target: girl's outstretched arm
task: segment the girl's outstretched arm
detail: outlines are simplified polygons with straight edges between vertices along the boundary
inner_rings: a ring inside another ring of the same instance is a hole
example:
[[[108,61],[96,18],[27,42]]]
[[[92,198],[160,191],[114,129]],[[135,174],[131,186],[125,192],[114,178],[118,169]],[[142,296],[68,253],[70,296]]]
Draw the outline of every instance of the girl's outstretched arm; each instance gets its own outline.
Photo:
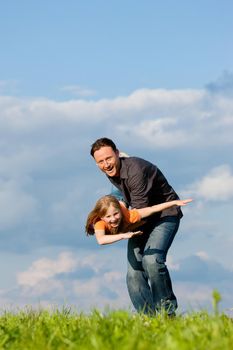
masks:
[[[151,206],[152,207],[147,207],[139,209],[137,209],[142,219],[143,218],[147,217],[155,213],[169,208],[175,206],[184,206],[189,203],[192,202],[192,199],[187,199],[183,200],[175,200],[168,202],[163,203]]]
[[[101,245],[111,244],[117,242],[121,240],[128,239],[136,235],[140,235],[144,232],[140,231],[131,232],[112,234],[114,235],[106,235],[104,230],[96,230],[95,232],[95,236],[98,243]]]

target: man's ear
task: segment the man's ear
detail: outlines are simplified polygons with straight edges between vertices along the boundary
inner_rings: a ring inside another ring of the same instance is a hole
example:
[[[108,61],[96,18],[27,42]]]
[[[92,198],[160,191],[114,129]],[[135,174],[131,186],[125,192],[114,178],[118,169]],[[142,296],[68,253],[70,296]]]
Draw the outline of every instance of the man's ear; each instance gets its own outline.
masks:
[[[118,157],[119,157],[120,152],[119,151],[117,148],[115,152]]]

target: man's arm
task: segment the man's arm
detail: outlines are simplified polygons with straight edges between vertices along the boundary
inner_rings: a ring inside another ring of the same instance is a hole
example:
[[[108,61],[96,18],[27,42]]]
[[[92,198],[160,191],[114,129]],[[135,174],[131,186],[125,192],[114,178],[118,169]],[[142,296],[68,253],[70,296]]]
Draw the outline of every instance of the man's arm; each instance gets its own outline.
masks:
[[[141,218],[145,218],[153,214],[164,210],[170,208],[174,206],[184,206],[193,201],[191,200],[193,199],[188,199],[184,200],[175,200],[168,202],[163,203],[144,208],[138,209],[137,210],[141,217]]]

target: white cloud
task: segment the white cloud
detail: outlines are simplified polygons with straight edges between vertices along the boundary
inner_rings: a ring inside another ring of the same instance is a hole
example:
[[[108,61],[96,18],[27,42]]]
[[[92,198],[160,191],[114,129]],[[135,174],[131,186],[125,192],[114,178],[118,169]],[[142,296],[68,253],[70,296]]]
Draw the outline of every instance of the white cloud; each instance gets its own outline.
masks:
[[[206,285],[202,285],[201,283],[183,282],[175,282],[174,285],[175,294],[176,294],[181,311],[182,310],[188,312],[195,310],[199,310],[199,311],[204,307],[205,309],[211,305],[213,287]]]
[[[141,89],[134,92],[128,96],[111,99],[102,99],[94,101],[80,100],[74,100],[59,102],[47,99],[20,99],[5,97],[0,97],[0,120],[2,128],[11,132],[29,132],[52,128],[58,130],[64,127],[72,129],[75,125],[83,128],[87,128],[101,122],[105,122],[101,126],[103,135],[112,130],[113,119],[117,133],[124,138],[135,137],[149,148],[153,147],[166,148],[180,147],[184,145],[189,148],[199,148],[204,145],[225,144],[232,144],[233,118],[233,100],[227,96],[213,95],[204,90],[158,90]]]
[[[40,306],[56,305],[56,307],[61,307],[65,304],[70,306],[74,304],[78,311],[88,311],[94,308],[98,308],[102,310],[107,307],[114,308],[125,308],[129,310],[133,308],[128,295],[125,278],[125,268],[123,268],[117,250],[101,250],[97,253],[91,255],[86,252],[77,259],[73,252],[63,252],[55,259],[50,259],[42,258],[35,261],[28,270],[18,274],[18,288],[6,291],[0,291],[0,304],[5,301],[9,306],[17,293],[17,305],[33,305],[38,306],[38,300],[40,300]],[[227,272],[224,268],[217,269],[221,266],[209,258],[206,252],[202,251],[192,256],[177,262],[173,261],[172,257],[168,257],[168,267],[172,270],[174,290],[177,296],[180,307],[179,311],[189,310],[190,308],[199,309],[202,307],[211,306],[212,294],[213,289],[218,288],[223,297],[224,301],[224,307],[230,304],[230,292],[232,285],[232,279],[230,273],[221,276],[222,273]],[[85,267],[91,267],[95,273],[89,276],[81,276],[75,273]],[[209,283],[200,276],[203,272],[208,274],[208,270],[212,276],[215,270],[218,276],[213,281]],[[188,277],[197,269],[196,278],[193,280]],[[180,280],[179,275],[185,272],[187,274],[186,278]],[[66,275],[71,276],[66,279]]]
[[[124,307],[129,308],[130,302],[129,297],[127,291],[124,273],[114,270],[110,272],[103,272],[92,278],[85,281],[81,281],[75,280],[73,286],[73,291],[79,305],[88,309],[95,307],[102,309],[108,306],[112,308],[122,308]],[[82,300],[82,303],[79,301]]]
[[[166,263],[170,271],[171,270],[178,271],[180,268],[180,264],[178,262],[174,262],[174,259],[172,255],[169,255],[168,254],[167,259]]]
[[[208,174],[198,181],[190,185],[188,190],[186,192],[198,198],[200,197],[206,200],[221,201],[230,200],[233,196],[233,174],[229,165],[222,165],[212,169]]]
[[[64,292],[64,286],[62,282],[58,280],[52,278],[50,279],[44,279],[40,280],[37,284],[33,285],[23,284],[21,286],[20,292],[22,297],[25,298],[32,298],[30,299],[36,298],[40,298],[46,295],[48,296],[46,297],[53,295],[53,296],[62,295]]]
[[[179,126],[176,130],[176,120],[171,118],[163,118],[165,119],[148,120],[140,122],[135,125],[131,125],[126,123],[117,127],[120,133],[127,134],[133,138],[140,139],[143,143],[147,142],[147,145],[155,146],[161,148],[169,148],[179,146],[186,143],[190,140],[189,135],[186,134],[184,130],[179,130]]]
[[[111,272],[106,272],[104,275],[104,279],[105,279],[107,283],[112,283],[117,282],[122,280],[123,276],[121,272],[117,271],[109,271]]]
[[[67,273],[73,271],[76,266],[77,262],[74,258],[71,253],[67,252],[62,252],[59,256],[57,260],[53,260],[46,258],[42,258],[34,262],[30,268],[27,271],[19,273],[17,277],[18,284],[22,286],[30,286],[32,287],[40,283],[45,280],[48,280],[57,275],[63,273]]]
[[[100,250],[99,254],[86,254],[82,257],[76,258],[72,252],[64,252],[60,253],[57,259],[42,258],[35,261],[32,264],[26,271],[18,273],[17,277],[18,287],[17,292],[20,303],[24,300],[30,300],[30,304],[35,304],[35,300],[44,300],[45,306],[54,303],[61,306],[65,299],[69,305],[74,304],[81,310],[87,311],[94,307],[105,308],[108,304],[112,307],[128,307],[130,303],[126,288],[125,274],[122,270],[121,263],[116,263],[119,259],[119,255],[107,254]],[[90,275],[85,274],[89,267],[94,272]],[[5,294],[3,290],[2,297],[4,298]]]
[[[200,251],[196,253],[196,257],[197,256],[202,260],[208,261],[210,259],[208,254],[204,251]]]

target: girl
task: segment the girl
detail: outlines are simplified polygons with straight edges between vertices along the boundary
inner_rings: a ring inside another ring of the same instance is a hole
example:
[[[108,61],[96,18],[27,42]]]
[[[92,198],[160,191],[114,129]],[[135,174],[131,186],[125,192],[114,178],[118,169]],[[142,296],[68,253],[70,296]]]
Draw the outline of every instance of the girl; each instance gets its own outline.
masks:
[[[175,200],[139,209],[135,209],[129,210],[112,195],[106,195],[98,200],[93,210],[89,213],[86,224],[86,229],[87,235],[91,235],[95,234],[98,243],[102,245],[105,244],[110,244],[124,239],[128,239],[136,235],[139,235],[143,233],[142,231],[136,231],[132,232],[132,230],[143,223],[141,220],[155,213],[174,206],[183,206],[192,201],[192,199],[180,200]]]

